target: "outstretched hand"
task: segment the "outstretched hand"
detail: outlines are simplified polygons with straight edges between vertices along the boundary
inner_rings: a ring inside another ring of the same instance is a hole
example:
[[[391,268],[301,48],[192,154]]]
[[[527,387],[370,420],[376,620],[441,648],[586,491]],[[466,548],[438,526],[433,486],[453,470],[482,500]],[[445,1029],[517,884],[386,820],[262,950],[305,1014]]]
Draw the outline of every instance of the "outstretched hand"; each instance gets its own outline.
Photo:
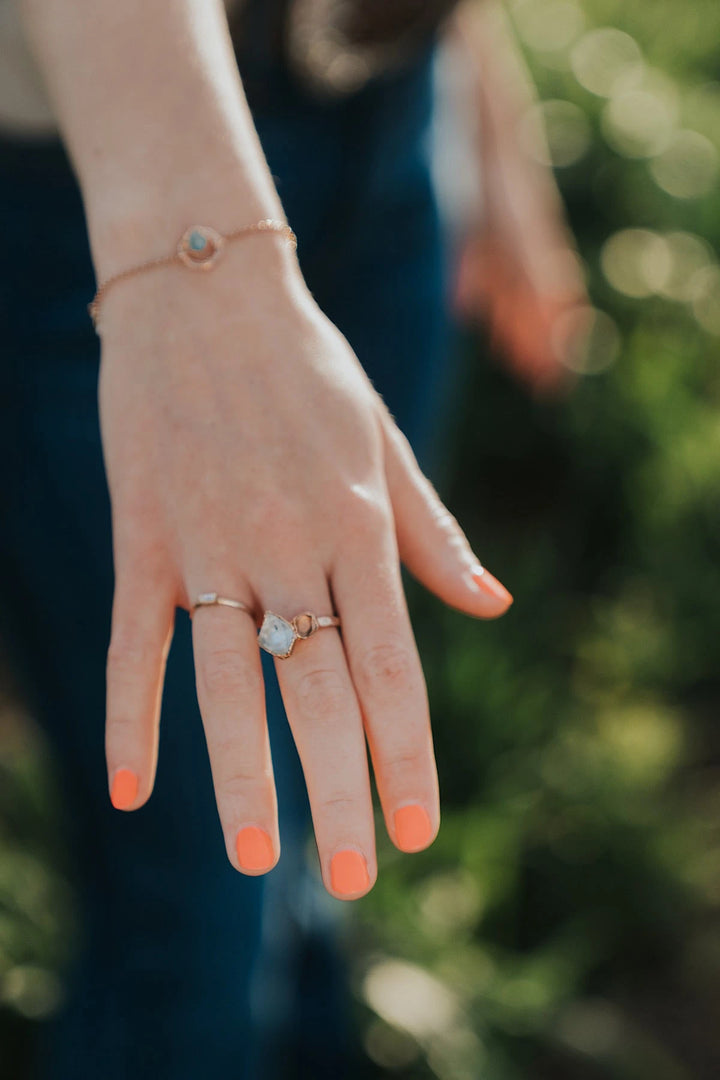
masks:
[[[160,700],[176,607],[190,608],[199,594],[211,591],[246,602],[255,615],[219,606],[197,608],[192,622],[198,696],[228,858],[237,869],[254,875],[271,869],[281,853],[257,630],[265,609],[290,618],[301,612],[337,613],[342,623],[297,643],[290,657],[275,661],[282,696],[303,767],[325,886],[338,899],[355,899],[370,890],[377,874],[373,813],[365,740],[368,744],[389,836],[401,851],[417,851],[431,844],[440,824],[438,786],[425,684],[402,587],[400,562],[445,603],[479,618],[494,618],[506,611],[513,598],[488,571],[483,571],[459,525],[418,467],[413,452],[342,335],[316,307],[292,258],[275,238],[263,237],[230,246],[214,272],[199,276],[174,265],[117,285],[103,306],[100,409],[103,444],[112,504],[116,584],[107,675],[106,754],[113,803],[121,809],[136,810],[151,796],[157,759]]]

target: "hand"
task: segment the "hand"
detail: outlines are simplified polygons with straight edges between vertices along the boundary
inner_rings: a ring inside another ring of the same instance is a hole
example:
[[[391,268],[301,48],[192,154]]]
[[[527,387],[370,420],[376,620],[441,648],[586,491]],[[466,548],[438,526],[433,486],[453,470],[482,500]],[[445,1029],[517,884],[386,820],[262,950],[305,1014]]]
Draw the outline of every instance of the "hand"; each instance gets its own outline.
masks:
[[[446,603],[477,617],[492,618],[505,612],[512,598],[489,572],[480,573],[468,540],[419,469],[410,448],[343,337],[316,307],[282,241],[264,236],[230,244],[217,267],[205,276],[172,265],[120,283],[107,295],[101,315],[102,353],[99,394],[103,443],[112,503],[116,585],[108,666],[106,752],[113,801],[122,809],[137,809],[151,796],[157,756],[160,695],[176,606],[188,608],[199,593],[211,591],[242,600],[260,616],[266,608],[289,618],[305,610],[341,616],[341,631],[325,628],[274,663],[305,776],[325,886],[336,897],[350,900],[368,892],[377,876],[374,825],[364,734],[368,741],[387,828],[396,846],[410,852],[429,846],[439,827],[438,787],[424,680],[402,589],[399,560]],[[197,609],[192,620],[198,694],[228,857],[236,869],[253,874],[271,869],[280,855],[277,814],[256,623],[246,612],[216,606]]]
[[[538,164],[522,157],[520,152],[500,142],[491,149],[495,159],[486,171],[484,225],[470,233],[463,246],[456,279],[455,308],[461,316],[479,319],[486,324],[492,344],[515,374],[537,394],[562,392],[572,384],[573,375],[568,362],[576,348],[591,306],[572,241],[562,216],[559,201],[546,187],[551,181]]]
[[[530,148],[527,118],[538,99],[502,3],[487,0],[481,5],[469,0],[457,8],[447,37],[454,70],[465,73],[456,83],[456,110],[465,123],[476,158],[476,172],[481,178],[482,206],[475,207],[461,250],[454,297],[457,314],[486,323],[491,342],[512,371],[536,394],[560,393],[573,385],[572,359],[587,332],[591,309],[572,236],[566,224],[562,202],[551,170],[542,163],[538,150],[548,154],[543,130],[532,133],[537,145]]]

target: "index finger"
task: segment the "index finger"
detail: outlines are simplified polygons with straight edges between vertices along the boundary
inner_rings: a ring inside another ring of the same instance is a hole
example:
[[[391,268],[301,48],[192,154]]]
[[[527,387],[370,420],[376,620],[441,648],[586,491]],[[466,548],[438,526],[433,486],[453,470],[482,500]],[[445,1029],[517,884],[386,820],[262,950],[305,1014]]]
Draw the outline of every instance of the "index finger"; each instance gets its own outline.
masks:
[[[280,851],[277,802],[265,709],[264,684],[255,623],[249,612],[213,605],[196,609],[193,616],[193,640],[198,698],[209,754],[217,804],[229,859],[236,868],[248,874],[265,873],[277,863]]]

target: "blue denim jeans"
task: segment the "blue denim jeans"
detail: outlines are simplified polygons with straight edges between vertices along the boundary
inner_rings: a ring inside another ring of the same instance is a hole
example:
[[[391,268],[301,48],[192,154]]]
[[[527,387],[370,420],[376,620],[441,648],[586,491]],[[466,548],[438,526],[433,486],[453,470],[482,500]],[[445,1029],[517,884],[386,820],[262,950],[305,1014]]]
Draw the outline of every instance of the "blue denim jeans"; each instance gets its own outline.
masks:
[[[2,464],[2,528],[0,532],[0,618],[4,644],[54,754],[83,938],[67,982],[67,1004],[42,1035],[36,1075],[46,1080],[197,1080],[201,1076],[231,1080],[352,1076],[354,1043],[339,928],[350,907],[325,893],[312,852],[307,795],[270,657],[263,653],[268,717],[279,804],[282,857],[270,875],[253,878],[237,873],[226,859],[195,691],[189,618],[179,611],[164,693],[157,781],[149,803],[134,814],[117,813],[109,804],[104,757],[104,673],[113,586],[109,503],[103,467],[96,396],[100,347],[85,310],[95,283],[80,193],[59,139],[26,140],[0,137],[0,235],[12,258],[0,260],[0,460]],[[249,75],[255,121],[290,222],[297,233],[303,272],[319,304],[342,330],[427,468],[436,396],[447,382],[442,251],[424,144],[432,105],[430,54],[402,73],[381,80],[345,101],[325,105],[309,99],[280,72]]]

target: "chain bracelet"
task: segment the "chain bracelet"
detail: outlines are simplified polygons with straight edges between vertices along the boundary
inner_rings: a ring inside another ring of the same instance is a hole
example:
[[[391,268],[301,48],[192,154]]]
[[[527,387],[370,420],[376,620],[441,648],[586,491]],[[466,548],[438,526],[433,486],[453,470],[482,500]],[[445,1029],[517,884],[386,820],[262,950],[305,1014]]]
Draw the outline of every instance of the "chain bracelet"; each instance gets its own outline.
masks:
[[[177,262],[193,269],[209,270],[214,266],[226,244],[232,240],[266,232],[281,234],[294,251],[297,246],[297,239],[294,232],[286,222],[274,219],[264,219],[224,235],[209,226],[195,225],[188,227],[182,235],[174,252],[128,268],[110,276],[99,284],[88,309],[94,327],[97,328],[99,308],[110,286],[119,281],[153,268]]]

